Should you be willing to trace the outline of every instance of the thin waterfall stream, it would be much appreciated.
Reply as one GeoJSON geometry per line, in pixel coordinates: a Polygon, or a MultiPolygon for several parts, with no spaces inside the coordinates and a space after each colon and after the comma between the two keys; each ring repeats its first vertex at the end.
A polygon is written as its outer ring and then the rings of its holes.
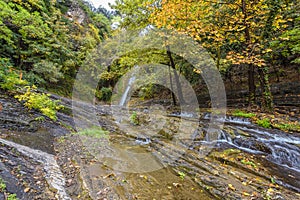
{"type": "Polygon", "coordinates": [[[124,93],[123,94],[119,104],[119,106],[125,106],[126,100],[127,102],[128,95],[130,91],[131,87],[134,82],[136,78],[135,76],[131,76],[129,80],[126,88],[124,93]]]}

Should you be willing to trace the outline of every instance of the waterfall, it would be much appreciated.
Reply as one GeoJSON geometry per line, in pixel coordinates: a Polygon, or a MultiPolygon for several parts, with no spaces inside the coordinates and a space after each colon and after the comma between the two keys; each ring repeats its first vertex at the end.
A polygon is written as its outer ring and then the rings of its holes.
{"type": "Polygon", "coordinates": [[[130,78],[127,85],[125,92],[124,92],[120,101],[119,106],[124,106],[126,102],[128,94],[131,88],[132,83],[135,81],[136,77],[134,76],[130,77],[130,78]]]}

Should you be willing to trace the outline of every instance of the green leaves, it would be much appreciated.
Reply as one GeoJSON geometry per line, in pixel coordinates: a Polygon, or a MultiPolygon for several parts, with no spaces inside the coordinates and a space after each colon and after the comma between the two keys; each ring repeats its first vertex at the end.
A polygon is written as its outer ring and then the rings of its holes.
{"type": "Polygon", "coordinates": [[[287,58],[291,56],[291,62],[300,64],[300,57],[299,59],[300,51],[300,16],[294,20],[294,22],[295,26],[290,29],[283,32],[278,39],[272,42],[271,44],[277,54],[280,54],[287,58]]]}
{"type": "Polygon", "coordinates": [[[270,119],[266,118],[262,119],[256,120],[256,123],[260,126],[264,127],[265,128],[271,128],[271,124],[270,119]]]}
{"type": "Polygon", "coordinates": [[[11,1],[5,0],[0,0],[0,58],[9,58],[15,68],[23,70],[34,74],[35,78],[40,83],[56,83],[63,80],[67,77],[75,77],[76,72],[88,55],[97,45],[103,39],[108,36],[110,21],[100,13],[94,13],[91,6],[87,2],[80,0],[73,2],[60,2],[59,4],[54,1],[38,0],[31,0],[25,1],[15,0],[11,1]],[[75,17],[62,14],[62,7],[66,13],[72,6],[81,11],[84,17],[84,22],[80,23],[73,19],[75,17]]]}
{"type": "Polygon", "coordinates": [[[130,117],[130,122],[134,125],[139,125],[139,122],[140,124],[139,118],[136,112],[134,110],[130,117]]]}
{"type": "Polygon", "coordinates": [[[40,111],[46,116],[55,121],[57,120],[56,112],[61,109],[63,108],[63,106],[58,104],[60,102],[58,101],[52,101],[47,94],[43,93],[39,93],[35,92],[36,87],[35,86],[29,87],[31,86],[26,86],[26,91],[24,94],[16,95],[15,98],[22,102],[26,102],[23,104],[30,109],[36,109],[40,111]]]}
{"type": "Polygon", "coordinates": [[[116,0],[115,5],[113,8],[119,11],[123,17],[123,19],[120,26],[125,27],[131,29],[137,29],[141,30],[143,28],[147,27],[150,23],[149,19],[151,11],[146,4],[150,1],[148,0],[116,0]]]}
{"type": "Polygon", "coordinates": [[[21,72],[16,70],[12,68],[11,64],[8,59],[5,59],[1,58],[0,61],[0,88],[11,91],[13,91],[17,90],[19,86],[23,86],[27,84],[28,84],[28,82],[24,80],[23,81],[20,77],[21,72]]]}
{"type": "Polygon", "coordinates": [[[63,77],[63,75],[60,71],[60,70],[62,66],[56,63],[52,62],[48,60],[42,60],[37,63],[34,64],[33,71],[35,72],[49,82],[53,83],[58,82],[58,79],[63,77]]]}
{"type": "Polygon", "coordinates": [[[253,113],[249,113],[239,110],[235,110],[232,114],[233,116],[240,117],[251,118],[256,116],[257,115],[253,113]]]}

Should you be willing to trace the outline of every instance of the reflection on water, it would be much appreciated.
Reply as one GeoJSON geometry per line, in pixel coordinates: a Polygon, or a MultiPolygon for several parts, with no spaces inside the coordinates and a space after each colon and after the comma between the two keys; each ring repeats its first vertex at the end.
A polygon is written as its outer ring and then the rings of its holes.
{"type": "MultiPolygon", "coordinates": [[[[97,145],[97,140],[91,138],[83,140],[85,145],[100,162],[99,167],[106,166],[105,170],[120,174],[129,184],[130,189],[124,186],[134,194],[145,197],[151,193],[155,196],[163,195],[168,199],[174,199],[176,195],[183,195],[181,199],[207,199],[223,196],[219,192],[236,181],[237,175],[229,175],[227,171],[231,169],[232,173],[240,173],[248,179],[258,179],[258,169],[253,168],[252,174],[247,171],[243,171],[244,166],[239,163],[226,166],[217,160],[211,159],[210,155],[214,152],[218,152],[230,148],[239,149],[245,157],[236,159],[241,160],[250,157],[260,163],[261,169],[267,169],[262,173],[270,173],[277,177],[276,183],[295,191],[300,191],[300,180],[296,177],[300,177],[300,151],[299,146],[300,138],[277,130],[269,130],[252,125],[249,121],[237,118],[231,118],[225,119],[225,125],[220,129],[214,129],[218,139],[214,141],[206,139],[208,127],[207,116],[202,119],[193,118],[193,114],[163,114],[147,112],[145,118],[142,111],[138,113],[141,119],[146,118],[145,122],[135,126],[123,117],[121,121],[115,122],[115,126],[124,131],[112,131],[109,137],[97,145]],[[157,120],[165,122],[158,130],[154,124],[157,120]],[[184,179],[178,174],[185,174],[184,179]],[[238,168],[240,164],[243,172],[238,168]],[[279,171],[286,170],[286,174],[279,171]]],[[[243,190],[253,190],[246,185],[236,182],[243,190]]],[[[233,199],[238,197],[233,191],[229,196],[233,199]]],[[[113,120],[108,116],[102,116],[102,120],[113,120]]],[[[266,175],[265,181],[269,182],[270,178],[266,175]]],[[[92,172],[97,174],[97,170],[93,168],[92,172]]]]}

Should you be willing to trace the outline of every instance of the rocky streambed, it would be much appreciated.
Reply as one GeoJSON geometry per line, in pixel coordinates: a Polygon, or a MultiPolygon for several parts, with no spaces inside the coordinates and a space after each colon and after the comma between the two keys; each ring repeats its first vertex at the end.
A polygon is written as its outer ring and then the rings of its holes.
{"type": "Polygon", "coordinates": [[[0,115],[0,142],[1,146],[0,153],[0,170],[1,182],[5,185],[1,189],[0,199],[8,199],[10,195],[16,194],[17,199],[69,199],[69,196],[66,192],[64,187],[65,183],[64,177],[56,160],[54,153],[54,143],[55,137],[61,136],[70,132],[59,124],[47,119],[43,121],[38,120],[41,115],[35,111],[30,111],[22,106],[19,102],[5,94],[1,94],[0,99],[1,108],[0,115]]]}
{"type": "Polygon", "coordinates": [[[111,106],[99,106],[85,105],[81,117],[80,126],[90,122],[89,113],[96,113],[99,127],[91,127],[89,132],[83,130],[78,134],[74,134],[74,122],[71,116],[71,101],[67,99],[61,99],[67,108],[63,113],[59,113],[57,122],[53,122],[47,119],[43,122],[36,120],[41,115],[34,111],[28,111],[13,99],[2,94],[0,100],[2,107],[0,115],[1,146],[0,150],[1,166],[1,176],[7,186],[6,191],[1,193],[1,198],[10,193],[15,193],[21,199],[296,199],[300,198],[300,172],[299,149],[300,139],[299,134],[295,133],[291,135],[277,130],[264,129],[256,126],[247,121],[236,118],[226,118],[224,126],[215,132],[217,139],[213,141],[207,140],[209,114],[203,114],[198,118],[192,113],[178,113],[161,109],[152,110],[146,107],[128,111],[123,109],[112,110],[111,106]],[[134,112],[140,123],[134,123],[132,115],[134,112]]]}

